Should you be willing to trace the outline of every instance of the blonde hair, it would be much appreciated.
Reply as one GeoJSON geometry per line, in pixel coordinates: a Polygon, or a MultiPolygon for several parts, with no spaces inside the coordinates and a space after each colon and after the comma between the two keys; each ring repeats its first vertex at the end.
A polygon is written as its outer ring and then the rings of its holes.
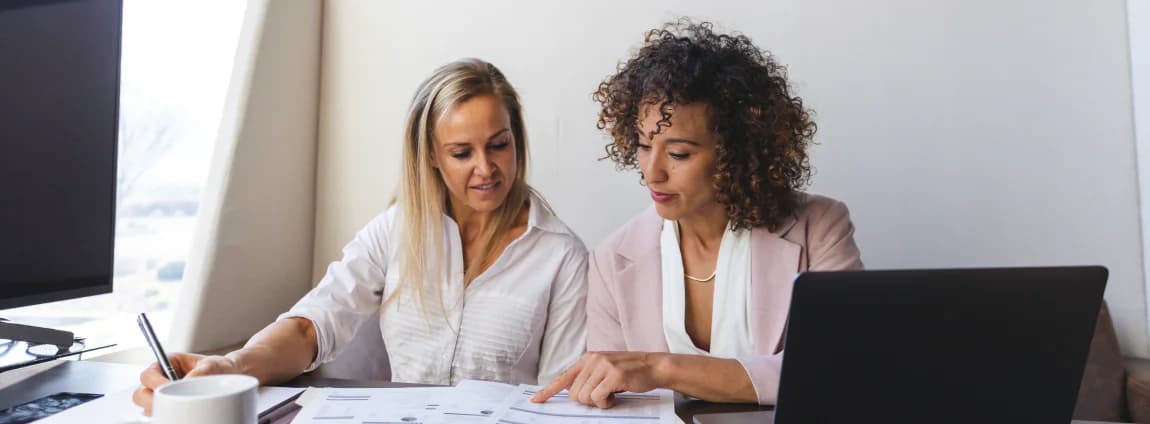
{"type": "Polygon", "coordinates": [[[420,85],[412,101],[406,125],[402,167],[397,197],[393,200],[402,216],[402,225],[397,227],[397,250],[400,275],[397,286],[385,305],[404,291],[410,292],[422,311],[424,307],[424,286],[429,283],[434,286],[441,312],[443,308],[442,290],[438,282],[447,281],[449,271],[440,258],[449,257],[442,220],[447,210],[449,192],[443,179],[433,165],[435,148],[434,129],[437,120],[452,107],[479,96],[495,95],[500,98],[510,118],[510,129],[514,137],[517,167],[507,197],[494,213],[494,221],[481,236],[482,254],[467,259],[464,281],[467,285],[478,275],[483,265],[495,254],[497,237],[507,233],[513,226],[533,191],[526,183],[527,163],[527,142],[521,107],[517,92],[495,66],[482,60],[469,58],[453,62],[439,68],[420,85]]]}

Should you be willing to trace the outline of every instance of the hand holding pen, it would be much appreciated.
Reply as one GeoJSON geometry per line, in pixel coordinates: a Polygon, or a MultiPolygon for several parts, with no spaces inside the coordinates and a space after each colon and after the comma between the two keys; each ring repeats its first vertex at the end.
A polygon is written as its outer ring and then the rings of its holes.
{"type": "Polygon", "coordinates": [[[215,374],[232,374],[240,372],[237,365],[228,358],[221,356],[212,356],[184,353],[166,354],[151,328],[146,316],[139,314],[138,323],[156,358],[157,362],[153,363],[140,374],[141,386],[134,391],[132,398],[134,403],[144,408],[144,414],[150,416],[154,390],[163,385],[181,378],[215,374]]]}

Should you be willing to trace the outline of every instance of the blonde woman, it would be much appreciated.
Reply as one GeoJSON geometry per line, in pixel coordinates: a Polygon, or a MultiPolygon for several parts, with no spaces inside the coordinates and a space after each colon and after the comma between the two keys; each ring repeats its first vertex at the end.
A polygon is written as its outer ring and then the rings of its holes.
{"type": "MultiPolygon", "coordinates": [[[[172,354],[172,364],[180,376],[241,372],[258,378],[263,385],[284,382],[335,357],[365,319],[379,319],[394,381],[452,385],[464,378],[531,384],[550,381],[580,357],[585,340],[585,270],[588,253],[579,238],[553,214],[545,202],[527,183],[527,141],[518,95],[495,65],[467,58],[436,70],[419,88],[411,106],[406,127],[400,189],[392,206],[367,224],[344,249],[342,259],[331,264],[319,284],[284,315],[251,338],[243,348],[223,356],[172,354]]],[[[167,382],[155,363],[141,374],[142,386],[132,396],[149,414],[153,389],[167,382]]]]}

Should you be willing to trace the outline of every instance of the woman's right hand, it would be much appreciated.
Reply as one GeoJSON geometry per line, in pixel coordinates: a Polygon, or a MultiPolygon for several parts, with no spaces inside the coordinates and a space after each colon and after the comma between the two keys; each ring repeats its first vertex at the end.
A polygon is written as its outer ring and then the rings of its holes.
{"type": "MultiPolygon", "coordinates": [[[[168,356],[170,362],[177,375],[181,378],[219,374],[236,374],[241,373],[240,367],[230,358],[223,356],[212,356],[184,353],[176,353],[168,356]]],[[[143,408],[146,416],[151,416],[154,390],[169,382],[156,362],[140,373],[141,386],[134,391],[132,398],[133,402],[143,408]]]]}

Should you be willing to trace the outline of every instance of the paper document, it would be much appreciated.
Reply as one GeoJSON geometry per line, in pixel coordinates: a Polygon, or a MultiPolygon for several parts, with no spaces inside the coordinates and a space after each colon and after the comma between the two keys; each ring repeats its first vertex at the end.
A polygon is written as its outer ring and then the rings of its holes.
{"type": "Polygon", "coordinates": [[[393,423],[426,424],[456,422],[482,422],[487,416],[482,411],[492,414],[495,410],[469,408],[465,406],[466,400],[454,395],[455,389],[450,387],[434,387],[430,388],[355,388],[343,389],[337,388],[317,389],[292,422],[305,424],[318,423],[332,424],[393,423]]]}
{"type": "Polygon", "coordinates": [[[568,398],[566,391],[554,396],[544,403],[532,403],[529,398],[542,388],[538,386],[521,385],[515,393],[509,396],[501,407],[502,414],[488,423],[513,424],[552,423],[578,423],[582,424],[603,423],[649,423],[672,424],[679,421],[675,415],[673,392],[664,388],[645,393],[633,393],[627,392],[615,394],[614,405],[608,409],[603,409],[578,403],[568,398]]]}
{"type": "Polygon", "coordinates": [[[517,390],[516,386],[500,383],[472,380],[464,380],[457,385],[453,394],[442,401],[440,410],[446,415],[476,417],[485,419],[496,414],[506,398],[517,390]]]}
{"type": "Polygon", "coordinates": [[[529,399],[541,387],[526,385],[515,386],[501,383],[466,380],[455,387],[413,388],[337,388],[309,389],[309,393],[300,399],[303,408],[296,416],[293,424],[342,424],[383,423],[426,424],[451,423],[503,424],[554,423],[632,423],[673,424],[679,422],[674,413],[673,391],[659,390],[641,394],[621,393],[616,395],[615,406],[606,410],[579,404],[569,399],[564,392],[541,404],[531,403],[529,399]]]}

